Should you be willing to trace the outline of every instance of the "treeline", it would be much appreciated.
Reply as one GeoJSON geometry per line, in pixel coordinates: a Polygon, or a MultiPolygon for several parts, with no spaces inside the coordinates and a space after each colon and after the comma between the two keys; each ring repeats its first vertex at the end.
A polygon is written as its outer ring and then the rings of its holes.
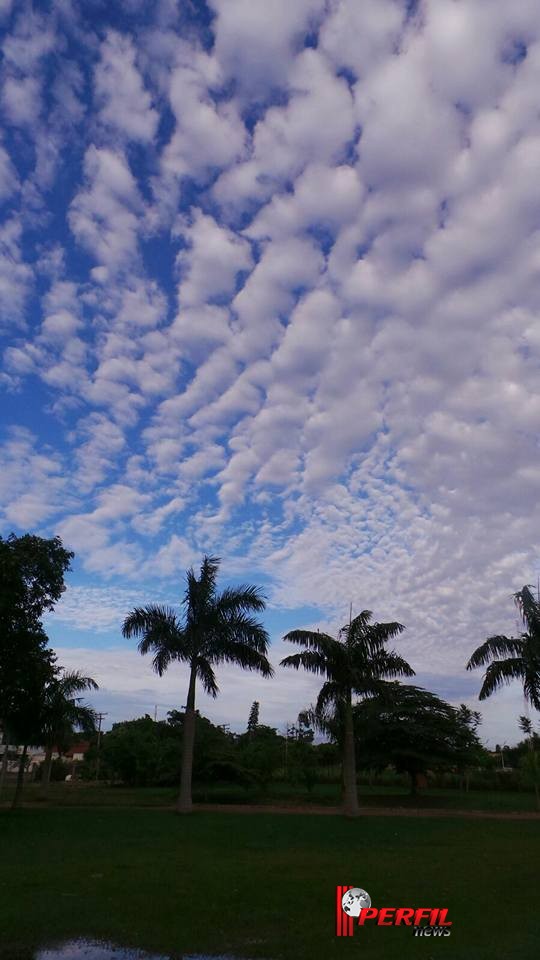
{"type": "MultiPolygon", "coordinates": [[[[531,746],[528,737],[512,748],[488,752],[475,735],[479,715],[462,704],[457,710],[429,692],[404,684],[390,708],[374,700],[355,707],[355,748],[359,783],[382,784],[408,783],[411,794],[428,785],[446,786],[464,789],[528,789],[532,785],[526,771],[531,746]]],[[[235,734],[226,726],[219,726],[196,713],[196,751],[193,769],[194,790],[199,797],[219,796],[245,802],[271,792],[277,786],[287,786],[290,794],[311,798],[316,785],[341,784],[339,731],[328,731],[328,741],[317,742],[309,711],[301,711],[295,724],[288,724],[286,734],[258,721],[259,703],[254,703],[245,732],[235,734]]],[[[117,723],[101,737],[99,775],[106,783],[136,787],[175,787],[181,772],[183,712],[172,710],[162,722],[147,716],[117,723]]],[[[98,749],[96,737],[77,775],[88,781],[95,780],[98,749]]],[[[57,774],[61,780],[72,767],[58,763],[57,774]]],[[[533,734],[535,749],[540,748],[540,738],[533,734]]]]}
{"type": "MultiPolygon", "coordinates": [[[[320,678],[321,685],[316,701],[298,720],[296,736],[283,738],[272,728],[259,724],[258,706],[254,703],[245,735],[234,735],[202,718],[195,705],[199,686],[212,698],[219,694],[217,671],[225,663],[272,678],[275,672],[268,658],[269,637],[258,616],[266,609],[263,593],[251,584],[217,590],[218,557],[204,556],[198,576],[192,568],[186,572],[186,587],[180,610],[153,604],[135,608],[126,615],[122,628],[123,636],[137,640],[140,654],[151,656],[153,669],[161,676],[172,664],[185,663],[189,679],[184,710],[170,713],[167,722],[157,725],[147,718],[115,726],[103,739],[103,758],[111,775],[132,783],[180,781],[178,812],[192,810],[192,778],[236,779],[238,783],[267,785],[280,767],[282,751],[292,749],[284,762],[309,784],[317,773],[321,751],[314,743],[314,731],[322,731],[339,752],[344,812],[351,817],[358,813],[358,770],[381,771],[390,766],[408,776],[413,792],[428,770],[457,771],[464,781],[487,759],[476,732],[481,716],[463,705],[458,710],[431,693],[407,682],[416,672],[390,644],[406,629],[400,622],[375,622],[371,611],[363,610],[341,628],[336,637],[318,631],[292,630],[283,637],[299,650],[280,661],[284,667],[311,672],[320,678]]],[[[48,646],[41,618],[59,600],[73,555],[65,550],[59,538],[45,540],[30,535],[12,536],[0,541],[0,720],[5,748],[1,772],[5,771],[8,744],[23,744],[15,804],[20,796],[27,745],[46,744],[48,752],[44,781],[50,778],[52,749],[76,730],[93,732],[96,713],[77,695],[96,686],[93,679],[61,670],[48,646]]],[[[519,637],[492,636],[474,651],[466,668],[486,667],[479,699],[489,696],[506,682],[521,680],[526,700],[537,710],[540,706],[540,606],[528,586],[514,595],[525,628],[519,637]]],[[[528,749],[522,765],[539,801],[540,769],[538,741],[529,718],[520,719],[528,749]]]]}

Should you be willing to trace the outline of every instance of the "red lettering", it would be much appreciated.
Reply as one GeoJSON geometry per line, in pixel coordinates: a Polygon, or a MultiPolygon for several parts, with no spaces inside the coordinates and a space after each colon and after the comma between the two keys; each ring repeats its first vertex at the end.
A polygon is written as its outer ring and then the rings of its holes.
{"type": "Polygon", "coordinates": [[[379,925],[393,925],[393,921],[392,918],[395,912],[395,908],[382,908],[379,912],[377,923],[379,925]]]}
{"type": "Polygon", "coordinates": [[[431,908],[420,908],[415,911],[414,922],[414,926],[418,925],[424,919],[428,919],[431,912],[431,908]]]}
{"type": "Polygon", "coordinates": [[[365,921],[376,918],[379,912],[377,908],[371,908],[365,908],[361,910],[358,921],[358,925],[364,925],[365,921]]]}
{"type": "Polygon", "coordinates": [[[452,921],[447,921],[446,919],[449,909],[445,908],[440,910],[439,914],[438,925],[443,927],[452,925],[452,921]]]}
{"type": "Polygon", "coordinates": [[[415,912],[414,908],[399,908],[396,912],[395,925],[401,925],[402,923],[405,925],[412,925],[415,912]]]}

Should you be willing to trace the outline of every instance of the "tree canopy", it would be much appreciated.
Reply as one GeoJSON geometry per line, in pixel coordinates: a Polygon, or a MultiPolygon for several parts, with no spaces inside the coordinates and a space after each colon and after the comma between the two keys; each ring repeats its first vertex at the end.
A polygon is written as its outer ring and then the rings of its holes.
{"type": "Polygon", "coordinates": [[[482,749],[476,731],[480,716],[463,705],[456,709],[433,693],[413,685],[388,682],[378,694],[361,702],[354,707],[357,752],[359,764],[364,768],[381,769],[391,764],[398,772],[408,773],[412,790],[416,789],[418,775],[431,770],[462,768],[481,761],[482,749]]]}

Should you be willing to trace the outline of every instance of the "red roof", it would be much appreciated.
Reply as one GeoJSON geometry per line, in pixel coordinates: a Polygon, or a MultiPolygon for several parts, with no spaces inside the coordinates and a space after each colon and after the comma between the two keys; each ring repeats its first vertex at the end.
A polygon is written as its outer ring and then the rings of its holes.
{"type": "Polygon", "coordinates": [[[75,744],[68,749],[65,754],[66,757],[71,757],[75,754],[85,754],[89,750],[90,746],[90,742],[84,741],[79,743],[75,744]]]}

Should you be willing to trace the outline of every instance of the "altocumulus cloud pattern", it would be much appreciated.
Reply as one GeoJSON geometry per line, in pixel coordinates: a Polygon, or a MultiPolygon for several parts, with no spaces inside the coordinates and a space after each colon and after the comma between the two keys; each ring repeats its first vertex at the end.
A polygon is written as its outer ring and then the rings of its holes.
{"type": "MultiPolygon", "coordinates": [[[[509,594],[535,578],[539,537],[539,325],[540,13],[537,0],[428,0],[416,3],[396,0],[217,0],[25,3],[0,0],[2,34],[0,176],[0,298],[2,333],[2,529],[59,534],[78,555],[72,586],[50,626],[59,645],[91,655],[87,626],[119,648],[119,620],[134,601],[178,596],[178,573],[208,549],[223,556],[223,573],[265,584],[275,638],[292,625],[342,624],[350,601],[408,625],[399,647],[416,668],[439,675],[439,688],[454,699],[473,698],[478,678],[463,677],[463,665],[472,648],[489,633],[515,628],[509,594]]],[[[290,677],[287,681],[302,707],[309,680],[290,677]]]]}

